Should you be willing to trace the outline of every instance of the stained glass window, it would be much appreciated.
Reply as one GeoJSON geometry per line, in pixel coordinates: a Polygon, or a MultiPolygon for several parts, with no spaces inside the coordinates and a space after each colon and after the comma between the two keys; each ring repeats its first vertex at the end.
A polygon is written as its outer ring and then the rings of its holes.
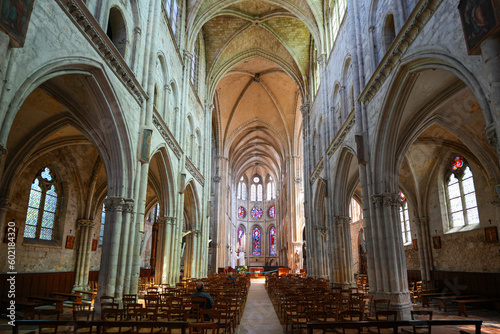
{"type": "Polygon", "coordinates": [[[25,225],[24,236],[26,238],[48,240],[52,240],[54,237],[54,233],[58,200],[58,194],[54,178],[49,168],[45,166],[38,174],[31,186],[27,212],[25,225]]]}
{"type": "Polygon", "coordinates": [[[246,209],[242,206],[241,205],[238,209],[238,217],[242,219],[245,218],[246,214],[246,209]]]}
{"type": "Polygon", "coordinates": [[[242,183],[242,200],[246,200],[247,198],[247,188],[245,183],[242,183]]]}
{"type": "Polygon", "coordinates": [[[399,209],[400,214],[400,218],[401,228],[402,232],[403,244],[407,244],[411,242],[411,234],[409,217],[408,210],[408,202],[405,195],[400,190],[399,195],[401,205],[399,209]]]}
{"type": "Polygon", "coordinates": [[[103,204],[101,219],[100,234],[99,241],[99,245],[102,246],[103,244],[104,229],[105,225],[105,205],[103,204]]]}
{"type": "Polygon", "coordinates": [[[253,184],[251,186],[251,201],[256,201],[256,186],[257,185],[253,184]]]}
{"type": "Polygon", "coordinates": [[[259,219],[261,218],[263,214],[263,210],[259,207],[253,207],[251,211],[251,217],[255,219],[259,219]]]}
{"type": "Polygon", "coordinates": [[[472,224],[479,224],[479,219],[473,177],[471,170],[464,158],[458,155],[453,161],[451,165],[451,173],[447,181],[447,196],[451,228],[472,224]]]}
{"type": "Polygon", "coordinates": [[[244,250],[244,232],[243,227],[240,226],[238,229],[238,250],[241,252],[245,251],[244,250]]]}
{"type": "Polygon", "coordinates": [[[276,235],[276,231],[275,227],[271,227],[270,232],[270,244],[269,242],[270,248],[270,255],[273,256],[277,255],[276,235]]]}
{"type": "Polygon", "coordinates": [[[263,188],[261,184],[260,183],[257,187],[257,201],[262,201],[263,193],[263,188]]]}
{"type": "Polygon", "coordinates": [[[274,205],[270,207],[269,206],[268,213],[269,218],[275,218],[275,207],[274,205]]]}
{"type": "Polygon", "coordinates": [[[260,256],[261,254],[261,233],[260,229],[256,227],[256,228],[253,229],[252,238],[252,255],[255,256],[260,256]]]}
{"type": "Polygon", "coordinates": [[[256,183],[258,183],[260,180],[261,179],[257,176],[253,178],[253,182],[256,183]]]}

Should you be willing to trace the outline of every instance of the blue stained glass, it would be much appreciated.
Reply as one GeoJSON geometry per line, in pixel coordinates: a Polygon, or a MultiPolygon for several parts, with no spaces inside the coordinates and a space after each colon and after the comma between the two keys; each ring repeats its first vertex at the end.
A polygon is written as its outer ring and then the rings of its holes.
{"type": "Polygon", "coordinates": [[[51,228],[52,229],[54,225],[54,221],[55,215],[52,213],[45,211],[42,218],[42,227],[49,228],[51,228]]]}
{"type": "Polygon", "coordinates": [[[53,180],[51,173],[49,169],[49,168],[46,167],[42,172],[41,175],[42,178],[50,182],[53,180]]]}
{"type": "Polygon", "coordinates": [[[37,190],[33,189],[30,192],[30,197],[28,205],[29,207],[36,208],[38,209],[40,206],[41,196],[41,192],[37,190]]]}
{"type": "Polygon", "coordinates": [[[52,196],[47,194],[45,201],[44,210],[50,212],[54,213],[56,210],[57,201],[57,197],[52,196]]]}
{"type": "Polygon", "coordinates": [[[269,218],[275,218],[275,206],[271,206],[268,210],[268,214],[269,218]]]}
{"type": "Polygon", "coordinates": [[[263,210],[259,207],[254,207],[253,209],[252,207],[251,214],[252,218],[256,219],[260,219],[261,218],[263,214],[263,210]]]}
{"type": "Polygon", "coordinates": [[[276,230],[273,226],[270,230],[270,255],[273,256],[277,255],[277,251],[276,236],[276,230]]]}
{"type": "Polygon", "coordinates": [[[31,189],[33,189],[41,192],[41,189],[39,185],[39,180],[37,179],[35,179],[31,186],[31,189]]]}
{"type": "Polygon", "coordinates": [[[35,238],[36,228],[35,226],[27,225],[25,225],[24,237],[27,238],[35,238]]]}
{"type": "Polygon", "coordinates": [[[57,197],[57,195],[56,190],[54,185],[53,184],[47,192],[47,196],[48,195],[52,196],[57,197]]]}
{"type": "Polygon", "coordinates": [[[252,235],[252,255],[255,256],[260,256],[261,254],[261,233],[259,228],[254,228],[252,235]]]}
{"type": "Polygon", "coordinates": [[[101,219],[100,233],[99,244],[100,245],[102,246],[103,242],[104,229],[105,225],[105,208],[103,204],[103,207],[101,219]]]}
{"type": "Polygon", "coordinates": [[[47,240],[52,240],[52,231],[53,230],[49,229],[42,228],[41,230],[40,239],[47,240]]]}
{"type": "Polygon", "coordinates": [[[37,226],[38,216],[39,213],[37,209],[32,208],[28,208],[27,212],[26,223],[27,224],[37,226]]]}

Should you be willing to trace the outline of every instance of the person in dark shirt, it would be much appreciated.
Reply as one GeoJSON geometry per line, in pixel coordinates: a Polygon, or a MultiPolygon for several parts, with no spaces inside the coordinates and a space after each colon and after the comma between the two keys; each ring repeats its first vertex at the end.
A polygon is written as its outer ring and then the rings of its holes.
{"type": "MultiPolygon", "coordinates": [[[[197,290],[197,292],[196,292],[191,295],[191,299],[198,298],[204,298],[205,302],[200,305],[200,309],[204,308],[205,309],[212,309],[212,307],[215,303],[211,296],[208,292],[204,291],[204,283],[202,282],[197,282],[196,286],[197,290]]],[[[206,320],[208,321],[210,317],[206,317],[205,321],[206,320]]]]}

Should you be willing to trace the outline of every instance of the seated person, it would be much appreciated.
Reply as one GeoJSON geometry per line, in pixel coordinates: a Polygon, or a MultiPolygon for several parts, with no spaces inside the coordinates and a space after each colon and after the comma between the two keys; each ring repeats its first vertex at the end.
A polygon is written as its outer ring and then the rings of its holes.
{"type": "Polygon", "coordinates": [[[230,279],[234,285],[235,283],[235,278],[233,277],[233,273],[231,272],[230,271],[227,278],[228,282],[230,279]]]}
{"type": "MultiPolygon", "coordinates": [[[[196,284],[197,292],[196,292],[191,295],[191,299],[196,298],[204,298],[205,302],[204,303],[200,303],[194,302],[196,304],[200,305],[200,309],[204,308],[205,309],[212,309],[212,307],[215,303],[211,296],[208,292],[204,291],[204,283],[202,282],[197,282],[196,284]]],[[[204,319],[207,320],[209,319],[204,319]]]]}

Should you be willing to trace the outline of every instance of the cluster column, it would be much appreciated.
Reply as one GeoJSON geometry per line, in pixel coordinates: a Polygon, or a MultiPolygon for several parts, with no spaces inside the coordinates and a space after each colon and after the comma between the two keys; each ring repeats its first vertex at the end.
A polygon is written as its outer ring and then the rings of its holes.
{"type": "Polygon", "coordinates": [[[334,223],[335,229],[333,235],[333,251],[334,257],[333,268],[330,269],[333,280],[334,283],[338,284],[355,285],[352,258],[352,253],[350,223],[351,218],[347,216],[334,216],[334,223]]]}
{"type": "Polygon", "coordinates": [[[397,310],[403,319],[408,319],[411,307],[410,294],[408,289],[407,270],[399,218],[399,208],[400,202],[398,193],[383,193],[372,195],[372,200],[373,208],[370,223],[367,227],[370,232],[370,237],[366,239],[368,249],[373,252],[373,256],[368,258],[369,262],[370,292],[376,299],[387,299],[391,300],[391,309],[397,310]]]}
{"type": "Polygon", "coordinates": [[[417,217],[413,219],[413,221],[417,227],[416,235],[419,243],[418,252],[419,250],[420,268],[423,281],[430,281],[431,277],[430,272],[432,268],[432,257],[430,240],[429,225],[427,217],[417,217]]]}
{"type": "Polygon", "coordinates": [[[85,290],[89,289],[88,281],[90,262],[90,257],[92,238],[91,236],[94,225],[95,227],[95,222],[91,220],[81,219],[77,221],[77,227],[80,231],[80,241],[78,249],[78,257],[76,265],[76,272],[75,283],[72,290],[79,290],[77,289],[85,290]]]}

